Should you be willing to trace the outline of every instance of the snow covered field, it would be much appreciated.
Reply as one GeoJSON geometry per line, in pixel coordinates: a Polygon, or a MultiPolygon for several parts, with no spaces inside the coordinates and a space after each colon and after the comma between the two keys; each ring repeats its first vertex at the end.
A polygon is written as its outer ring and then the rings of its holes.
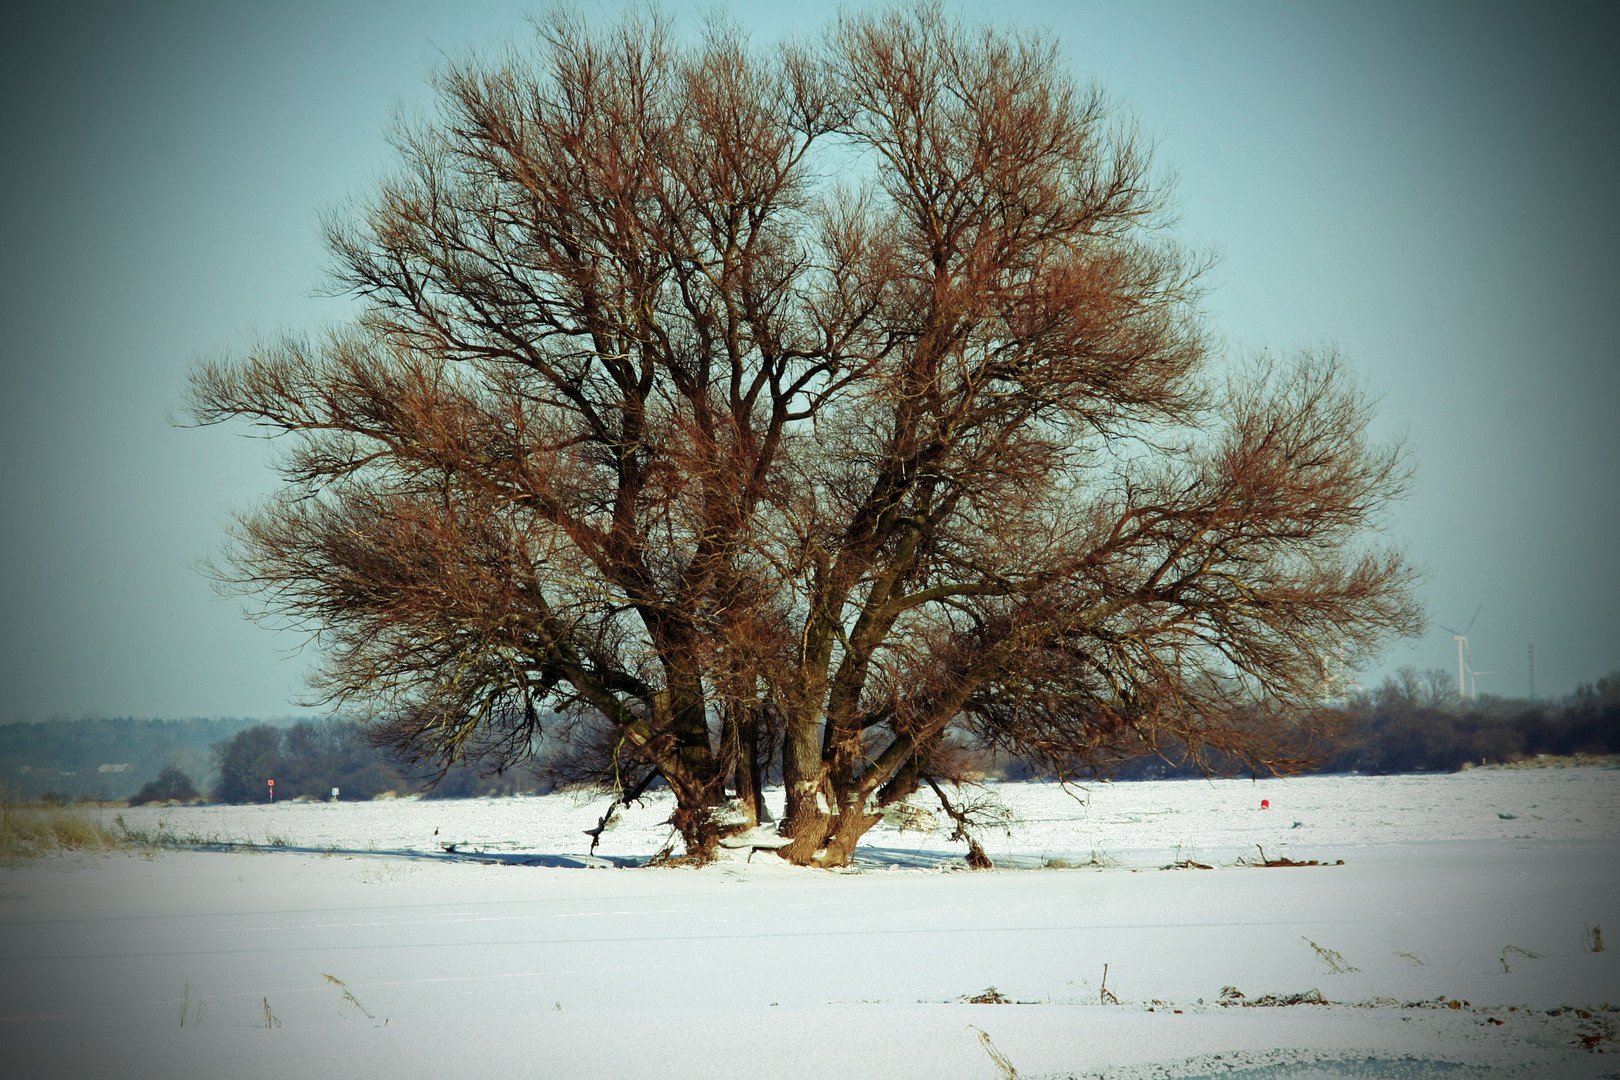
{"type": "Polygon", "coordinates": [[[696,870],[626,869],[666,843],[669,803],[650,799],[604,836],[595,860],[584,856],[606,801],[560,795],[532,798],[122,810],[129,828],[199,841],[255,843],[256,849],[57,857],[0,875],[0,1075],[25,1077],[1006,1077],[991,1047],[1024,1077],[1620,1077],[1620,1000],[1620,769],[1475,770],[1455,775],[1093,785],[1077,798],[1051,785],[1007,784],[994,789],[1018,817],[1008,833],[985,835],[997,872],[958,872],[961,848],[934,834],[883,827],[869,834],[854,873],[793,869],[765,853],[696,870]],[[1260,852],[1323,866],[1255,868],[1260,852]],[[1591,952],[1595,926],[1609,931],[1609,948],[1591,952]],[[1010,1004],[971,1003],[991,987],[1010,1004]],[[1212,869],[1160,869],[1190,859],[1212,869]]]}

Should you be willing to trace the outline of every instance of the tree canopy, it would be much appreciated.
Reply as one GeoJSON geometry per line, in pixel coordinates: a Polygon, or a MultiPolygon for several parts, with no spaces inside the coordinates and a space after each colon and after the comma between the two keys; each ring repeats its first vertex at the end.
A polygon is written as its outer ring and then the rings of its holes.
{"type": "Polygon", "coordinates": [[[315,686],[325,700],[368,713],[378,739],[417,765],[519,761],[554,722],[586,765],[633,793],[656,774],[677,796],[676,823],[693,855],[760,818],[762,776],[779,766],[786,790],[786,858],[838,866],[886,806],[955,776],[955,747],[976,743],[1074,774],[1109,758],[1169,744],[1269,771],[1297,766],[1333,680],[1420,623],[1406,563],[1367,537],[1408,476],[1401,449],[1369,439],[1370,405],[1333,354],[1229,362],[1200,314],[1202,262],[1174,241],[1165,189],[1135,128],[1098,89],[1077,84],[1047,36],[963,25],[928,7],[845,15],[817,42],[758,48],[723,20],[689,43],[656,14],[596,26],[561,10],[538,19],[532,47],[449,65],[436,76],[437,110],[397,130],[398,169],[370,197],[329,220],[333,282],[362,312],[317,339],[288,337],[195,369],[188,406],[199,423],[241,419],[285,440],[279,493],[240,518],[221,578],[258,599],[260,617],[312,633],[322,659],[315,686]]]}

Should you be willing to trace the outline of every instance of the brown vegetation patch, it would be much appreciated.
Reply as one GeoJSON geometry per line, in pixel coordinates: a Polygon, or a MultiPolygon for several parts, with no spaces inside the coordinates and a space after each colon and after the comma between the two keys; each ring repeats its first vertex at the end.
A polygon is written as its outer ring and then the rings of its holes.
{"type": "Polygon", "coordinates": [[[1252,999],[1247,998],[1232,987],[1223,988],[1221,1005],[1239,1005],[1243,1007],[1286,1007],[1307,1004],[1325,1005],[1332,1004],[1318,989],[1313,989],[1303,992],[1287,994],[1268,994],[1252,999]],[[1226,991],[1234,991],[1236,997],[1228,997],[1226,991]]]}
{"type": "Polygon", "coordinates": [[[105,851],[117,847],[118,839],[100,825],[85,808],[72,806],[21,807],[8,803],[0,803],[0,865],[12,866],[54,851],[69,850],[105,851]]]}
{"type": "Polygon", "coordinates": [[[1340,859],[1330,862],[1315,860],[1294,860],[1285,856],[1269,857],[1265,854],[1262,846],[1257,844],[1257,848],[1260,852],[1260,860],[1252,860],[1240,857],[1237,861],[1237,865],[1271,868],[1276,867],[1302,867],[1335,866],[1344,865],[1344,860],[1340,859]]]}

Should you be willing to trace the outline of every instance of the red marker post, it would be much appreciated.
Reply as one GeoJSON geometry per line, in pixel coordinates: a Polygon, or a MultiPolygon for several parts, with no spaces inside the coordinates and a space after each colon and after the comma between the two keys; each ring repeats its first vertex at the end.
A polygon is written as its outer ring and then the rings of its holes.
{"type": "MultiPolygon", "coordinates": [[[[1269,809],[1269,799],[1262,799],[1261,804],[1261,809],[1269,809]]],[[[273,780],[271,783],[273,784],[273,780]]]]}
{"type": "Polygon", "coordinates": [[[273,804],[274,798],[274,789],[275,781],[272,779],[268,779],[267,782],[269,790],[269,799],[273,804]]]}

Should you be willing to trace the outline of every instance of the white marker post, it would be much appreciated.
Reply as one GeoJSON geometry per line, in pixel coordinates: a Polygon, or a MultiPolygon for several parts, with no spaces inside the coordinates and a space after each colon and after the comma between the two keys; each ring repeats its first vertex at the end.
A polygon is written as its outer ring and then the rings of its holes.
{"type": "Polygon", "coordinates": [[[274,801],[274,789],[275,781],[272,779],[268,779],[267,782],[269,790],[269,800],[272,804],[274,801]]]}
{"type": "Polygon", "coordinates": [[[331,801],[338,801],[340,792],[339,787],[333,787],[331,790],[331,801]]]}

